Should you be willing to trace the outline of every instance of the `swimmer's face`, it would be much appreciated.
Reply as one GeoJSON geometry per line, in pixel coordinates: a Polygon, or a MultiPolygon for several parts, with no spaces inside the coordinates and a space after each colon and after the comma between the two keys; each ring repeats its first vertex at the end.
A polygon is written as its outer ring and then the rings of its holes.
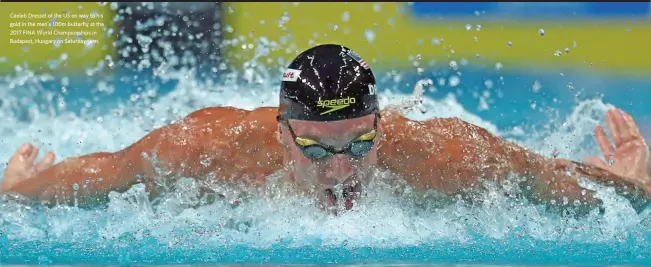
{"type": "Polygon", "coordinates": [[[357,196],[368,179],[368,170],[377,164],[378,143],[380,139],[379,121],[374,114],[354,119],[326,122],[322,122],[295,120],[288,120],[281,123],[280,142],[286,146],[286,159],[290,164],[295,184],[300,190],[314,194],[321,200],[325,207],[345,207],[351,204],[349,200],[357,196]]]}

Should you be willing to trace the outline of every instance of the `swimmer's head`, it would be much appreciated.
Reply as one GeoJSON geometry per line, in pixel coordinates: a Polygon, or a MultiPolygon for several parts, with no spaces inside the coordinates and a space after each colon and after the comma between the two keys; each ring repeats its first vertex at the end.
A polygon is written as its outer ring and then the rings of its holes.
{"type": "Polygon", "coordinates": [[[279,112],[279,141],[286,149],[285,159],[291,170],[291,177],[300,189],[313,192],[321,199],[326,206],[343,206],[350,209],[352,200],[361,189],[361,183],[365,183],[369,167],[376,166],[378,142],[380,138],[379,119],[379,107],[375,79],[367,63],[358,55],[350,49],[340,45],[327,44],[314,47],[303,52],[294,59],[282,75],[279,112]]]}

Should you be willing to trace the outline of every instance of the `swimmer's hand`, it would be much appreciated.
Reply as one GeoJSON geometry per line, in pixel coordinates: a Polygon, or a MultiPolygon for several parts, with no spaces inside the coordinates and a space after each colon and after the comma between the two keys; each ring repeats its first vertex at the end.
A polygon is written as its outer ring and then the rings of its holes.
{"type": "Polygon", "coordinates": [[[39,153],[39,149],[35,146],[31,144],[23,144],[11,158],[9,161],[0,189],[1,192],[10,191],[13,186],[25,180],[35,177],[40,172],[52,166],[55,159],[55,154],[49,151],[41,161],[35,161],[39,153]]]}
{"type": "Polygon", "coordinates": [[[609,140],[602,126],[595,127],[595,134],[596,140],[604,157],[603,159],[593,156],[585,158],[585,162],[609,171],[635,184],[645,191],[647,198],[651,197],[651,160],[649,148],[642,136],[638,127],[630,115],[623,111],[618,109],[612,109],[606,112],[607,125],[614,142],[614,147],[609,140]]]}

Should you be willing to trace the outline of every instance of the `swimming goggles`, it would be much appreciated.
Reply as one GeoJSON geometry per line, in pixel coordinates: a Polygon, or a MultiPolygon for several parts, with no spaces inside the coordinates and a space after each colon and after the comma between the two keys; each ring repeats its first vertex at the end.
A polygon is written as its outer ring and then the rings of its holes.
{"type": "Polygon", "coordinates": [[[299,148],[306,157],[311,160],[323,160],[335,154],[347,154],[354,157],[361,158],[370,152],[374,145],[374,141],[377,135],[377,124],[380,116],[376,113],[373,130],[358,137],[349,143],[341,149],[337,149],[332,146],[322,144],[312,139],[301,137],[297,137],[293,129],[287,120],[283,119],[279,116],[277,119],[286,123],[294,141],[299,148]]]}

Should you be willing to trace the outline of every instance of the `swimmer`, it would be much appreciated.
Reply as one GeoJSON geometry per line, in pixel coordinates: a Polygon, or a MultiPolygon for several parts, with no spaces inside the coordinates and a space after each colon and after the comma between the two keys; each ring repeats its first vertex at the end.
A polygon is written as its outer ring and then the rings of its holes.
{"type": "MultiPolygon", "coordinates": [[[[39,149],[30,144],[23,145],[10,160],[2,184],[1,191],[17,193],[48,205],[74,203],[81,206],[106,200],[110,191],[122,192],[137,184],[143,183],[152,198],[163,191],[155,178],[163,176],[167,178],[192,177],[214,183],[243,183],[258,188],[270,182],[269,176],[278,175],[279,181],[288,184],[300,194],[314,197],[326,210],[344,210],[354,208],[355,199],[361,197],[371,169],[388,171],[406,182],[416,191],[434,190],[449,196],[466,195],[477,190],[483,190],[482,181],[503,181],[511,174],[526,178],[519,182],[529,200],[552,207],[571,208],[575,199],[592,209],[601,203],[577,183],[580,177],[615,186],[620,194],[628,197],[638,211],[646,207],[651,191],[648,172],[627,167],[639,161],[648,160],[649,155],[637,151],[646,146],[635,133],[620,134],[616,139],[616,148],[603,145],[603,135],[597,135],[608,158],[620,163],[609,167],[595,158],[590,159],[596,166],[560,159],[546,158],[491,134],[484,129],[456,118],[439,118],[422,121],[409,120],[394,109],[379,110],[375,76],[359,55],[344,46],[329,44],[316,46],[301,53],[290,63],[281,78],[279,107],[264,107],[249,111],[230,107],[211,107],[196,111],[179,121],[153,131],[132,145],[114,153],[102,152],[67,159],[54,165],[54,154],[49,152],[42,161],[35,161],[39,149]]],[[[619,118],[611,114],[609,121],[622,130],[631,126],[632,120],[619,118]]]]}

